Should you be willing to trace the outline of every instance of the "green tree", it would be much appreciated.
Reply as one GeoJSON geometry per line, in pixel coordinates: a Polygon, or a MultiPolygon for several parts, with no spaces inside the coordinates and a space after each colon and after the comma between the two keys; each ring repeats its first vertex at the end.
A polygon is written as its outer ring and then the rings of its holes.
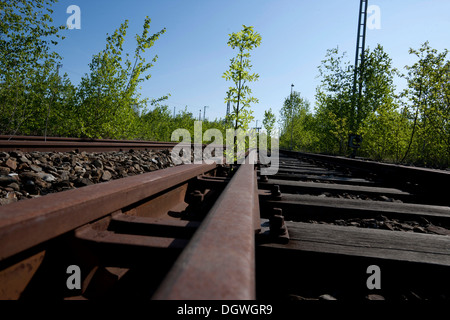
{"type": "Polygon", "coordinates": [[[247,83],[258,80],[259,75],[255,73],[250,73],[252,65],[250,63],[250,51],[259,46],[261,42],[261,35],[254,31],[252,26],[247,27],[243,24],[243,28],[240,32],[231,34],[227,45],[234,49],[238,49],[238,55],[230,60],[230,69],[224,73],[222,77],[229,81],[233,81],[234,87],[229,87],[225,101],[229,101],[233,105],[233,109],[229,116],[229,120],[234,121],[234,130],[242,129],[246,130],[253,117],[250,107],[250,103],[258,103],[258,99],[251,96],[252,91],[247,83]]]}
{"type": "Polygon", "coordinates": [[[408,134],[410,130],[410,122],[403,110],[398,110],[394,104],[383,104],[377,108],[377,111],[370,114],[361,126],[360,131],[364,137],[364,144],[362,145],[360,153],[373,159],[380,160],[391,160],[396,162],[400,161],[406,149],[408,134]]]}
{"type": "Polygon", "coordinates": [[[84,76],[78,88],[78,98],[80,102],[78,109],[78,117],[80,125],[80,135],[90,137],[128,138],[136,134],[139,115],[135,111],[146,107],[148,99],[141,99],[138,90],[139,83],[150,78],[150,74],[144,75],[157,59],[157,55],[148,64],[143,55],[166,30],[165,28],[149,37],[149,31],[151,19],[146,17],[144,22],[142,34],[135,36],[136,46],[133,60],[130,59],[129,53],[123,54],[123,46],[128,26],[128,19],[111,35],[107,37],[107,44],[105,49],[94,56],[90,64],[90,74],[84,76]]]}
{"type": "MultiPolygon", "coordinates": [[[[265,110],[264,115],[263,124],[266,131],[266,133],[261,133],[264,135],[267,142],[267,145],[270,150],[271,146],[271,139],[273,136],[275,127],[276,117],[274,113],[273,113],[271,108],[268,109],[270,110],[265,110]]],[[[265,146],[263,146],[259,144],[259,148],[261,148],[265,146]]],[[[264,137],[260,137],[260,139],[262,138],[264,139],[264,137]]],[[[265,140],[260,140],[260,141],[264,141],[265,140]]]]}
{"type": "Polygon", "coordinates": [[[52,95],[49,101],[46,118],[45,125],[47,136],[65,136],[67,137],[74,136],[78,130],[79,126],[75,111],[76,111],[77,100],[76,96],[77,92],[76,88],[70,81],[67,74],[65,74],[61,77],[57,77],[54,82],[52,90],[52,95]]]}
{"type": "Polygon", "coordinates": [[[321,79],[321,83],[316,90],[316,112],[317,118],[320,118],[318,130],[318,138],[321,144],[320,148],[328,152],[334,152],[337,143],[339,153],[344,153],[346,150],[346,143],[349,131],[349,120],[351,116],[352,100],[352,88],[353,74],[350,63],[345,52],[340,53],[338,48],[327,50],[326,56],[318,68],[321,79]]]}
{"type": "Polygon", "coordinates": [[[381,106],[385,106],[384,112],[388,111],[393,112],[398,108],[393,80],[398,73],[392,66],[391,60],[380,44],[374,50],[366,49],[365,56],[364,71],[361,77],[363,91],[361,99],[358,99],[357,113],[353,109],[352,101],[353,97],[352,87],[353,81],[353,67],[347,59],[345,53],[340,54],[338,48],[328,50],[325,59],[319,67],[319,75],[322,79],[321,84],[317,89],[316,97],[317,105],[316,111],[317,117],[321,119],[319,131],[320,135],[319,140],[329,152],[337,152],[342,154],[347,152],[347,141],[349,133],[356,133],[361,134],[365,123],[377,110],[381,106]],[[337,151],[332,141],[338,145],[337,151]]]}
{"type": "MultiPolygon", "coordinates": [[[[174,119],[171,117],[171,113],[168,106],[164,105],[158,105],[141,117],[141,137],[147,140],[164,141],[170,141],[171,135],[173,128],[174,119]]],[[[188,129],[190,127],[180,127],[188,129]]]]}
{"type": "Polygon", "coordinates": [[[52,49],[63,37],[59,33],[65,26],[56,27],[52,25],[52,6],[57,0],[40,0],[34,1],[18,0],[0,1],[0,132],[14,134],[20,130],[24,133],[43,134],[49,107],[55,100],[55,93],[54,89],[60,79],[56,73],[58,61],[62,58],[52,49]]]}
{"type": "Polygon", "coordinates": [[[263,123],[265,130],[266,128],[267,134],[270,138],[271,137],[274,129],[274,127],[276,120],[275,114],[273,113],[271,108],[270,107],[268,111],[267,109],[264,113],[264,116],[263,123]]]}
{"type": "Polygon", "coordinates": [[[400,154],[405,146],[404,142],[405,134],[408,130],[408,122],[403,113],[399,109],[399,102],[395,92],[394,78],[399,76],[399,72],[392,65],[392,60],[380,44],[373,51],[367,50],[366,55],[365,67],[362,79],[363,83],[363,95],[359,103],[360,105],[358,113],[356,115],[356,127],[358,131],[364,138],[360,153],[379,160],[388,159],[398,161],[400,154]]]}
{"type": "Polygon", "coordinates": [[[367,49],[365,56],[364,71],[361,80],[363,83],[363,96],[359,103],[359,110],[356,115],[356,129],[358,132],[360,126],[368,116],[377,111],[379,107],[384,105],[393,106],[393,110],[397,109],[395,91],[394,78],[399,75],[398,70],[392,67],[392,60],[379,43],[374,50],[367,49]]]}
{"type": "Polygon", "coordinates": [[[281,129],[280,146],[287,147],[290,149],[301,150],[310,150],[313,146],[315,138],[315,134],[313,131],[313,116],[310,111],[310,102],[295,90],[290,96],[285,98],[283,106],[280,111],[280,121],[281,129]]]}
{"type": "Polygon", "coordinates": [[[410,104],[408,108],[409,115],[412,122],[412,129],[408,140],[408,146],[402,160],[407,159],[411,153],[411,159],[416,159],[421,163],[448,166],[450,159],[450,63],[447,59],[448,50],[439,53],[436,49],[431,48],[428,42],[425,42],[419,50],[410,49],[409,53],[417,57],[418,61],[411,66],[406,66],[407,73],[405,77],[408,83],[408,88],[403,91],[402,95],[410,104]]]}
{"type": "Polygon", "coordinates": [[[280,140],[280,145],[287,147],[288,146],[291,150],[296,143],[301,144],[301,143],[297,137],[301,135],[300,131],[303,131],[303,128],[305,117],[309,112],[310,104],[308,100],[302,97],[300,93],[294,90],[290,96],[286,97],[280,112],[281,135],[280,140]]]}

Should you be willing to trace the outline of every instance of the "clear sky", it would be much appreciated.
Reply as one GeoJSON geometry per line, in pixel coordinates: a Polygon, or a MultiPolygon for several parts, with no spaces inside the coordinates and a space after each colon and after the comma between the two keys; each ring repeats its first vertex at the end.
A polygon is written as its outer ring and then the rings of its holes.
{"type": "MultiPolygon", "coordinates": [[[[347,52],[349,61],[354,61],[359,4],[358,0],[149,0],[62,0],[53,7],[55,24],[65,24],[70,14],[66,13],[68,5],[78,5],[81,10],[81,29],[63,31],[66,38],[55,48],[63,57],[61,72],[68,74],[74,84],[78,84],[83,74],[89,72],[88,65],[94,55],[105,48],[107,32],[112,34],[126,18],[130,21],[125,46],[131,56],[134,52],[134,34],[141,33],[145,15],[151,18],[150,30],[151,35],[165,27],[167,31],[146,54],[148,62],[157,54],[159,59],[150,70],[151,79],[143,84],[142,97],[156,98],[171,93],[167,104],[178,111],[186,106],[196,117],[206,105],[206,117],[211,120],[224,117],[226,111],[225,94],[231,83],[222,78],[222,74],[229,68],[229,60],[237,53],[226,45],[230,33],[240,31],[243,25],[252,26],[262,37],[262,45],[251,52],[252,70],[260,75],[259,81],[250,84],[254,97],[259,98],[259,103],[252,106],[255,118],[261,126],[264,110],[272,108],[278,118],[283,101],[290,93],[291,85],[314,105],[316,88],[319,83],[317,68],[325,56],[326,50],[338,46],[340,50],[347,52]]],[[[450,47],[450,0],[369,0],[369,4],[380,7],[381,29],[367,30],[366,46],[373,48],[380,43],[393,60],[393,65],[403,71],[403,66],[413,64],[416,59],[408,54],[409,48],[419,48],[427,39],[431,46],[440,51],[450,47]]],[[[399,80],[399,87],[405,85],[399,80]]]]}

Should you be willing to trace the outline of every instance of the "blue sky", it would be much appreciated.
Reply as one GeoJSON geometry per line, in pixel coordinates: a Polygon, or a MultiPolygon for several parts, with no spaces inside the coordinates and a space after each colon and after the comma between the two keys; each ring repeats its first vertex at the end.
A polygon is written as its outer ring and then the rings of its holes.
{"type": "MultiPolygon", "coordinates": [[[[225,97],[227,89],[231,84],[221,77],[229,67],[229,60],[237,53],[226,45],[230,33],[240,31],[243,24],[252,26],[262,37],[262,45],[251,52],[252,70],[260,75],[259,81],[250,84],[254,96],[260,100],[253,107],[255,119],[261,126],[264,110],[272,108],[277,117],[284,100],[290,93],[291,85],[314,105],[316,88],[320,81],[317,68],[325,56],[327,49],[339,47],[340,51],[347,51],[349,61],[354,61],[359,0],[146,0],[94,0],[62,0],[53,7],[55,24],[65,24],[70,14],[66,13],[68,5],[78,5],[81,10],[81,29],[63,31],[66,38],[55,48],[63,58],[61,71],[68,74],[73,84],[78,84],[82,76],[89,71],[88,65],[94,55],[105,48],[107,32],[112,34],[126,18],[130,21],[124,49],[132,55],[134,51],[134,34],[141,33],[145,15],[151,18],[150,32],[154,33],[165,27],[167,31],[146,54],[148,62],[156,55],[160,58],[149,71],[153,78],[143,84],[141,92],[143,97],[156,98],[170,93],[172,97],[165,103],[178,111],[186,106],[196,117],[206,105],[206,117],[211,120],[224,117],[226,110],[225,97]]],[[[409,48],[419,48],[427,39],[431,46],[441,51],[450,47],[450,0],[369,0],[369,5],[377,5],[380,9],[381,29],[367,30],[366,46],[373,48],[380,43],[393,60],[393,65],[403,71],[403,66],[413,64],[416,60],[408,54],[409,48]]],[[[404,86],[403,81],[397,81],[400,88],[404,86]]]]}

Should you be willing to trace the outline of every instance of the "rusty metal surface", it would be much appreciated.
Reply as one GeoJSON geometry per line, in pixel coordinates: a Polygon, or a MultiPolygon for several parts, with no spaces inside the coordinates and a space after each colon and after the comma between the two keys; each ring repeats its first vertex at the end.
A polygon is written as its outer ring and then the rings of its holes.
{"type": "MultiPolygon", "coordinates": [[[[92,152],[97,152],[116,151],[121,150],[125,151],[134,150],[152,150],[171,149],[177,146],[186,148],[205,148],[206,144],[196,145],[198,144],[185,144],[177,142],[169,142],[138,140],[125,140],[103,139],[79,138],[52,137],[34,136],[16,136],[0,135],[0,151],[8,152],[18,150],[25,152],[39,151],[44,152],[65,152],[74,150],[92,152]]],[[[226,146],[210,144],[210,148],[215,148],[219,147],[226,148],[226,146]]]]}
{"type": "Polygon", "coordinates": [[[304,157],[330,163],[342,165],[346,167],[352,167],[370,170],[370,171],[382,173],[386,175],[392,174],[396,176],[402,176],[410,178],[421,179],[428,181],[433,181],[437,183],[450,182],[450,171],[440,170],[427,168],[407,166],[398,164],[384,163],[360,159],[347,158],[340,156],[335,156],[319,154],[308,153],[280,150],[281,153],[292,156],[304,157]]]}
{"type": "Polygon", "coordinates": [[[450,171],[435,169],[372,161],[364,159],[355,159],[339,156],[335,156],[280,150],[281,153],[298,158],[311,160],[345,168],[354,174],[369,175],[383,181],[384,186],[388,186],[401,189],[405,191],[413,193],[419,202],[425,203],[430,201],[436,204],[450,206],[450,201],[447,195],[447,189],[442,187],[450,184],[450,171]]]}
{"type": "Polygon", "coordinates": [[[140,140],[128,140],[106,139],[80,138],[62,137],[55,137],[33,136],[20,136],[0,135],[0,145],[4,141],[43,141],[41,142],[48,141],[58,141],[62,142],[66,141],[73,142],[95,142],[118,143],[127,143],[138,144],[142,143],[161,144],[175,144],[177,143],[172,143],[156,141],[140,140]]]}
{"type": "Polygon", "coordinates": [[[0,300],[17,300],[36,272],[43,260],[45,255],[45,251],[41,251],[5,269],[0,271],[0,300]]]}
{"type": "Polygon", "coordinates": [[[144,203],[138,204],[135,206],[128,212],[125,214],[136,216],[144,217],[159,218],[166,217],[169,211],[177,210],[181,211],[185,209],[187,205],[184,201],[185,196],[187,188],[188,183],[184,183],[186,184],[181,185],[156,196],[154,198],[146,200],[144,203]]]}
{"type": "Polygon", "coordinates": [[[75,150],[92,152],[113,151],[122,150],[126,151],[130,150],[161,149],[173,148],[178,144],[176,143],[134,142],[114,141],[115,142],[98,140],[92,141],[53,140],[50,141],[28,140],[13,140],[9,141],[5,140],[0,140],[0,151],[9,151],[20,150],[25,152],[36,151],[48,152],[57,151],[63,152],[75,150]]]}
{"type": "Polygon", "coordinates": [[[189,164],[165,169],[95,185],[48,195],[42,197],[14,203],[0,207],[0,261],[29,248],[58,236],[92,221],[112,213],[120,209],[156,194],[216,168],[215,164],[203,164],[199,165],[189,164]]]}
{"type": "MultiPolygon", "coordinates": [[[[255,190],[256,178],[254,164],[242,164],[208,214],[198,230],[178,259],[174,266],[152,299],[159,300],[186,299],[191,300],[203,299],[207,300],[238,299],[255,299],[255,225],[255,215],[259,214],[255,199],[256,195],[255,190]]],[[[251,152],[248,157],[255,157],[257,153],[251,152]]]]}
{"type": "Polygon", "coordinates": [[[257,195],[253,197],[254,201],[253,218],[253,219],[255,234],[259,234],[261,231],[261,221],[260,216],[259,197],[259,193],[257,179],[257,173],[255,169],[254,174],[254,178],[256,182],[254,185],[254,194],[257,195]]]}
{"type": "MultiPolygon", "coordinates": [[[[130,143],[137,144],[141,143],[162,144],[167,144],[168,142],[155,141],[147,140],[127,140],[105,139],[81,138],[75,138],[55,137],[33,136],[18,136],[0,135],[0,141],[59,141],[82,142],[96,142],[119,143],[130,143]]],[[[175,142],[172,144],[176,144],[175,142]]]]}
{"type": "Polygon", "coordinates": [[[119,245],[123,246],[136,247],[161,248],[165,249],[168,248],[184,248],[188,241],[184,239],[137,235],[129,234],[119,234],[106,230],[96,230],[88,226],[76,230],[76,237],[81,240],[96,242],[104,244],[119,245]]]}

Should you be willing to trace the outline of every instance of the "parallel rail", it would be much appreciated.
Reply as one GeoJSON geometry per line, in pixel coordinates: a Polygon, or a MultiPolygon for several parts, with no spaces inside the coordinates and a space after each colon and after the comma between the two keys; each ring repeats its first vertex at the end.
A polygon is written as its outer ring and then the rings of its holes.
{"type": "Polygon", "coordinates": [[[256,161],[256,151],[252,151],[247,158],[247,163],[241,165],[211,209],[199,229],[183,252],[160,288],[154,298],[165,300],[169,299],[180,300],[195,299],[206,300],[211,299],[215,300],[256,299],[255,268],[255,260],[254,253],[255,241],[254,236],[255,230],[260,230],[259,209],[256,190],[256,173],[253,165],[256,161]]]}
{"type": "Polygon", "coordinates": [[[273,176],[261,176],[256,152],[249,152],[246,163],[240,165],[196,164],[179,166],[19,202],[0,207],[0,299],[107,299],[111,298],[164,300],[219,299],[330,299],[358,300],[370,297],[390,299],[450,299],[450,210],[448,197],[434,184],[448,182],[449,172],[405,167],[352,159],[282,151],[278,173],[273,176]],[[381,271],[381,289],[368,288],[368,266],[377,266],[381,271]],[[68,266],[78,266],[81,271],[81,288],[68,288],[68,266]]]}
{"type": "Polygon", "coordinates": [[[432,198],[436,201],[445,201],[449,204],[446,187],[450,184],[450,171],[408,166],[395,164],[377,162],[358,159],[353,159],[339,156],[335,156],[297,152],[282,150],[285,155],[315,160],[324,163],[347,168],[358,174],[376,176],[387,184],[407,189],[414,193],[418,196],[422,196],[432,198]]]}
{"type": "Polygon", "coordinates": [[[258,288],[259,297],[276,299],[282,296],[294,299],[326,299],[333,298],[348,300],[378,299],[401,300],[429,299],[434,300],[450,300],[450,202],[441,183],[448,182],[450,175],[447,171],[407,167],[338,157],[283,151],[280,160],[280,170],[276,176],[262,177],[259,183],[261,216],[264,223],[275,213],[284,215],[290,239],[288,243],[265,243],[261,240],[257,248],[257,265],[260,266],[257,283],[266,282],[258,288]],[[367,284],[371,281],[370,266],[379,266],[381,284],[380,289],[372,288],[367,284]],[[270,274],[283,274],[289,281],[266,277],[270,274]],[[279,262],[267,268],[264,262],[268,260],[279,262]]]}
{"type": "Polygon", "coordinates": [[[32,136],[10,136],[0,135],[0,151],[10,151],[19,150],[25,152],[39,151],[46,152],[53,152],[57,151],[62,152],[76,150],[80,151],[97,152],[112,151],[121,150],[125,151],[134,150],[171,149],[177,145],[177,143],[167,142],[148,141],[132,140],[128,141],[108,139],[93,139],[52,137],[32,136]]]}
{"type": "Polygon", "coordinates": [[[151,298],[158,287],[160,293],[154,297],[193,299],[202,297],[219,299],[230,298],[255,299],[254,250],[254,232],[259,228],[256,186],[256,172],[253,164],[241,164],[232,177],[220,177],[225,168],[216,164],[203,163],[179,166],[59,193],[0,207],[0,298],[7,299],[50,297],[62,299],[98,299],[114,296],[151,298]],[[208,279],[216,285],[207,282],[195,292],[190,285],[187,291],[180,290],[179,281],[173,286],[170,275],[166,280],[166,284],[158,285],[173,263],[173,272],[189,283],[198,281],[192,270],[187,273],[178,269],[180,265],[185,265],[186,259],[190,268],[201,268],[206,259],[207,267],[215,264],[208,279]],[[72,291],[66,288],[65,271],[69,265],[80,266],[83,285],[79,290],[72,291]],[[142,278],[148,278],[148,273],[153,274],[146,285],[132,279],[142,272],[142,278]],[[131,292],[119,288],[125,281],[131,292]],[[254,207],[250,215],[246,215],[248,204],[254,207]],[[183,252],[180,262],[176,262],[177,257],[183,252]],[[232,204],[239,209],[230,211],[232,204]],[[233,244],[226,240],[230,237],[234,240],[233,244]]]}

